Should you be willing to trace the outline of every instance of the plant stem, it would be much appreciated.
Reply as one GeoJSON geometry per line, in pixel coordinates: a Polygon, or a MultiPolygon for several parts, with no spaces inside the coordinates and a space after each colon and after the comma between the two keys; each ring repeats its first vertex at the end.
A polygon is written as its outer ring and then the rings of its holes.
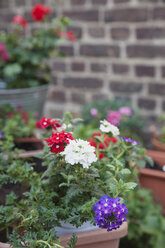
{"type": "MultiPolygon", "coordinates": [[[[38,240],[37,242],[36,240],[36,245],[38,243],[42,243],[46,245],[50,248],[52,248],[52,246],[50,246],[47,242],[42,240],[38,240]]],[[[61,248],[65,248],[63,246],[56,244],[55,243],[55,247],[61,248]]]]}

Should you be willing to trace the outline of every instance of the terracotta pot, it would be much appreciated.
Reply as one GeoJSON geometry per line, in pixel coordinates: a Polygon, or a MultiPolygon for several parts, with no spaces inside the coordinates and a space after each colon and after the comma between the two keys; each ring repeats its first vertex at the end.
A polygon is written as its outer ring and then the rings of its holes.
{"type": "MultiPolygon", "coordinates": [[[[81,232],[76,234],[78,239],[75,248],[118,248],[119,246],[119,242],[122,237],[126,236],[127,232],[127,223],[123,223],[123,224],[119,229],[109,232],[106,231],[108,230],[102,229],[85,232],[81,232]]],[[[61,245],[65,247],[71,236],[71,234],[68,234],[61,236],[61,245]]]]}
{"type": "Polygon", "coordinates": [[[10,245],[3,243],[0,242],[0,248],[11,248],[10,245]]]}
{"type": "Polygon", "coordinates": [[[31,151],[43,149],[44,143],[43,145],[43,141],[39,138],[34,136],[32,137],[26,137],[20,138],[15,140],[15,145],[16,143],[17,148],[23,149],[27,151],[31,151]]]}
{"type": "Polygon", "coordinates": [[[161,136],[160,134],[159,136],[155,136],[152,138],[152,142],[153,148],[157,150],[164,151],[165,153],[165,143],[160,142],[159,139],[161,136]]]}
{"type": "MultiPolygon", "coordinates": [[[[108,232],[104,229],[100,230],[102,229],[92,231],[77,233],[78,240],[76,245],[75,248],[118,248],[120,239],[121,238],[127,235],[128,228],[127,223],[123,223],[123,224],[119,229],[109,232],[108,232]]],[[[66,247],[67,243],[69,240],[71,236],[71,234],[67,234],[60,237],[62,242],[61,243],[62,246],[66,247]]],[[[0,243],[0,248],[12,248],[7,244],[6,244],[0,243]]]]}
{"type": "Polygon", "coordinates": [[[29,158],[31,162],[32,162],[36,165],[34,165],[34,170],[38,172],[42,172],[45,171],[46,167],[44,167],[41,165],[42,161],[42,159],[36,158],[35,155],[40,154],[44,153],[43,152],[44,143],[43,142],[40,138],[36,137],[27,137],[25,138],[21,138],[16,140],[15,142],[18,148],[24,149],[26,151],[24,152],[19,153],[19,157],[25,158],[29,158]]]}
{"type": "MultiPolygon", "coordinates": [[[[139,174],[140,185],[144,188],[151,190],[154,195],[154,200],[160,202],[163,208],[163,212],[165,215],[165,195],[164,191],[165,187],[165,172],[151,169],[145,168],[147,169],[142,169],[138,168],[139,174]]],[[[148,157],[149,155],[161,168],[165,163],[165,154],[164,152],[148,150],[147,153],[148,157]]]]}

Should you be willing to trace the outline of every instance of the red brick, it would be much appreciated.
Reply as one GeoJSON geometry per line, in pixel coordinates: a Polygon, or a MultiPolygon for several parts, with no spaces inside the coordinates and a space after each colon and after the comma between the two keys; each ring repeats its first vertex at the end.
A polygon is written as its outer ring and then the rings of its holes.
{"type": "Polygon", "coordinates": [[[113,9],[105,11],[105,21],[108,22],[143,22],[148,20],[148,13],[149,13],[147,9],[143,8],[123,8],[121,9],[113,9]]]}
{"type": "Polygon", "coordinates": [[[165,38],[165,28],[153,27],[145,27],[143,28],[138,28],[136,31],[136,35],[137,39],[156,39],[165,38]]]}
{"type": "Polygon", "coordinates": [[[112,69],[115,74],[124,74],[128,73],[129,69],[129,66],[124,64],[112,64],[112,69]]]}
{"type": "Polygon", "coordinates": [[[83,88],[90,89],[101,88],[103,85],[103,80],[98,78],[84,77],[85,78],[69,77],[64,79],[64,86],[66,87],[83,88]]]}
{"type": "Polygon", "coordinates": [[[88,34],[92,37],[97,38],[101,38],[105,37],[105,29],[102,27],[91,27],[89,28],[88,29],[88,34]]]}
{"type": "Polygon", "coordinates": [[[116,28],[111,28],[110,32],[112,39],[119,40],[125,40],[129,38],[130,34],[129,30],[128,28],[124,28],[118,27],[116,28]]]}
{"type": "Polygon", "coordinates": [[[71,65],[72,72],[73,71],[84,71],[85,67],[84,63],[80,62],[73,62],[71,65]]]}
{"type": "MultiPolygon", "coordinates": [[[[109,0],[91,0],[93,5],[95,4],[98,5],[103,5],[107,4],[107,1],[109,0]]],[[[88,0],[88,1],[89,1],[90,0],[88,0]]]]}
{"type": "Polygon", "coordinates": [[[127,48],[127,53],[128,57],[137,58],[159,58],[157,57],[164,58],[165,56],[165,46],[151,45],[129,45],[127,48]]]}
{"type": "Polygon", "coordinates": [[[65,72],[66,71],[66,67],[65,63],[57,61],[54,61],[52,66],[54,71],[65,72]]]}
{"type": "Polygon", "coordinates": [[[153,9],[153,19],[156,20],[165,20],[165,7],[157,7],[153,9]]]}
{"type": "Polygon", "coordinates": [[[71,96],[71,100],[76,103],[84,104],[85,102],[85,94],[76,93],[72,93],[71,96]]]}
{"type": "Polygon", "coordinates": [[[165,94],[165,84],[157,83],[150,83],[149,86],[149,93],[155,95],[160,95],[164,96],[165,94]]]}
{"type": "Polygon", "coordinates": [[[114,92],[130,93],[136,93],[141,92],[142,88],[142,84],[140,83],[130,82],[126,83],[117,81],[114,81],[110,82],[110,90],[112,90],[114,92]]]}
{"type": "Polygon", "coordinates": [[[114,3],[118,4],[123,3],[127,3],[131,1],[129,0],[114,0],[114,3]]]}
{"type": "Polygon", "coordinates": [[[119,57],[120,53],[119,47],[117,46],[101,44],[97,45],[85,44],[80,47],[80,54],[84,56],[88,56],[89,58],[89,56],[98,57],[119,57]]]}
{"type": "Polygon", "coordinates": [[[50,96],[48,96],[49,100],[56,102],[61,102],[61,103],[66,101],[66,97],[64,91],[54,90],[50,92],[50,96]]]}
{"type": "Polygon", "coordinates": [[[155,73],[155,68],[153,66],[141,65],[137,65],[135,68],[136,76],[141,77],[145,76],[150,77],[154,77],[155,73]]]}
{"type": "Polygon", "coordinates": [[[73,46],[69,45],[60,45],[58,49],[60,52],[60,54],[61,52],[63,56],[73,56],[74,54],[74,50],[73,46]]]}
{"type": "Polygon", "coordinates": [[[86,0],[70,0],[72,5],[74,6],[75,5],[84,5],[86,2],[86,0]]]}
{"type": "Polygon", "coordinates": [[[107,65],[106,64],[96,63],[92,63],[91,66],[91,71],[98,73],[103,72],[107,72],[107,65]]]}
{"type": "Polygon", "coordinates": [[[73,10],[69,11],[65,11],[64,10],[63,15],[68,17],[72,19],[72,20],[83,21],[98,21],[99,19],[99,15],[97,10],[73,10]]]}
{"type": "Polygon", "coordinates": [[[156,101],[151,99],[143,98],[139,98],[138,101],[138,106],[141,108],[148,110],[154,110],[156,106],[156,101]]]}

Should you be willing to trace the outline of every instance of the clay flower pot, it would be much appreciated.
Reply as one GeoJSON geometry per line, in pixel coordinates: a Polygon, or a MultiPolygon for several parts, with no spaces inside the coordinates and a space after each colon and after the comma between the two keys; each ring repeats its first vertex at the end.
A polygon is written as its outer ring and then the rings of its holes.
{"type": "Polygon", "coordinates": [[[17,147],[18,148],[23,149],[27,151],[31,151],[38,150],[42,149],[44,145],[41,139],[37,137],[33,136],[34,137],[26,137],[20,138],[15,140],[15,144],[17,147]]]}
{"type": "Polygon", "coordinates": [[[163,151],[165,152],[165,143],[164,143],[160,141],[159,142],[159,138],[162,136],[160,135],[158,136],[154,136],[152,139],[152,144],[154,148],[154,149],[158,150],[163,151]]]}
{"type": "MultiPolygon", "coordinates": [[[[118,248],[120,239],[121,238],[127,235],[127,229],[128,227],[126,222],[122,224],[122,225],[119,229],[108,232],[104,229],[100,229],[86,232],[80,232],[76,234],[78,239],[75,248],[118,248]]],[[[61,240],[61,245],[65,247],[71,236],[71,234],[68,234],[60,236],[61,240]]]]}
{"type": "MultiPolygon", "coordinates": [[[[111,231],[112,232],[107,232],[107,230],[103,229],[96,230],[92,231],[84,232],[77,233],[77,237],[78,239],[75,248],[118,248],[120,239],[121,238],[127,235],[127,224],[125,221],[119,229],[111,231]]],[[[62,246],[66,247],[67,243],[69,240],[71,236],[71,234],[67,234],[60,237],[62,242],[61,243],[62,246]]],[[[10,245],[2,243],[0,243],[0,248],[11,248],[10,245]]]]}
{"type": "MultiPolygon", "coordinates": [[[[165,187],[165,172],[151,169],[148,168],[144,169],[139,168],[138,171],[139,171],[139,175],[140,185],[144,188],[151,190],[154,196],[154,200],[160,202],[163,208],[163,212],[165,215],[165,195],[164,191],[165,187]]],[[[164,167],[162,166],[165,165],[165,154],[164,152],[148,150],[147,153],[147,155],[151,157],[160,167],[164,167]]]]}
{"type": "Polygon", "coordinates": [[[44,153],[43,152],[44,143],[43,142],[40,138],[33,136],[35,137],[29,137],[21,138],[16,140],[15,143],[18,148],[23,149],[26,151],[24,152],[19,153],[19,157],[25,158],[29,158],[31,162],[32,162],[36,165],[34,165],[34,170],[38,172],[44,172],[46,167],[41,166],[42,160],[36,157],[35,156],[35,155],[40,154],[44,153]]]}

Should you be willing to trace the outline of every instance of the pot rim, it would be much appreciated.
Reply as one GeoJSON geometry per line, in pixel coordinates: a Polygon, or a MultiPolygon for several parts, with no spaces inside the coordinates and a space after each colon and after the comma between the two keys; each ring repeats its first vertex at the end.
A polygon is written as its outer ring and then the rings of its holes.
{"type": "Polygon", "coordinates": [[[18,94],[27,93],[31,93],[35,91],[47,89],[48,88],[50,84],[47,84],[43,85],[35,87],[27,88],[11,89],[3,89],[0,91],[0,95],[13,94],[18,94]]]}

